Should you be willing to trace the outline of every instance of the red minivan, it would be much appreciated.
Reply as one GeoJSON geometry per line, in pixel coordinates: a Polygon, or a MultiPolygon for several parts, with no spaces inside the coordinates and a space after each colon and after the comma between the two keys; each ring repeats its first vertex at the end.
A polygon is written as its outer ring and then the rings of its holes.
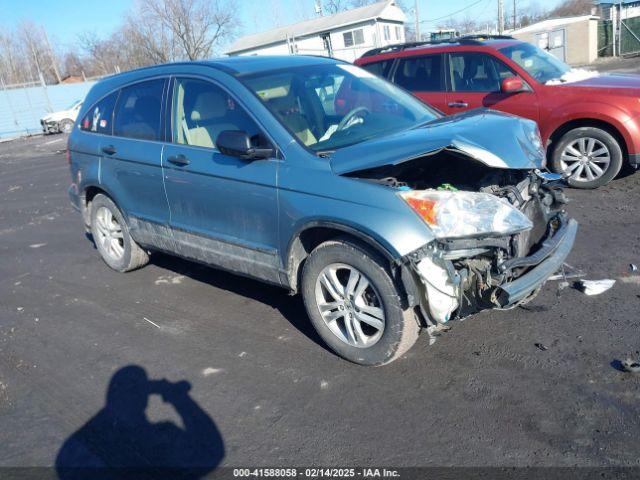
{"type": "Polygon", "coordinates": [[[448,114],[481,107],[492,108],[535,120],[548,147],[548,163],[553,171],[570,173],[569,185],[579,188],[596,188],[612,180],[619,172],[625,161],[636,168],[640,162],[640,75],[603,74],[573,69],[550,54],[528,43],[505,36],[474,36],[433,43],[402,44],[369,51],[355,63],[371,72],[384,77],[411,92],[425,102],[448,114]]]}

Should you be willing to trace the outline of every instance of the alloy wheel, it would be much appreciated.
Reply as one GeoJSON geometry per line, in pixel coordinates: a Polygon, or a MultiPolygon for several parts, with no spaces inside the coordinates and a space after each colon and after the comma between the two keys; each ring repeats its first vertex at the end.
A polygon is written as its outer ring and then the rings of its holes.
{"type": "Polygon", "coordinates": [[[342,341],[353,347],[364,348],[372,346],[381,338],[385,328],[385,316],[380,296],[371,282],[362,272],[349,265],[338,263],[328,265],[322,270],[316,281],[315,293],[317,305],[322,318],[331,332],[342,341]]]}
{"type": "Polygon", "coordinates": [[[124,254],[124,244],[122,228],[117,219],[108,208],[101,206],[96,213],[96,228],[98,236],[96,240],[102,247],[105,254],[116,260],[120,260],[124,254]]]}
{"type": "Polygon", "coordinates": [[[583,137],[577,139],[566,146],[561,154],[560,162],[562,170],[571,174],[571,179],[578,182],[590,182],[598,179],[603,176],[609,167],[611,160],[611,154],[608,147],[598,139],[590,137],[583,137]]]}

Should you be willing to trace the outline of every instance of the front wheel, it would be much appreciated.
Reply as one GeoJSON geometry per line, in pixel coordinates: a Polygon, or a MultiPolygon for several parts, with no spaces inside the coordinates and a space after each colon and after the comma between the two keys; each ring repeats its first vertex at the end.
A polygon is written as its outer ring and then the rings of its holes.
{"type": "Polygon", "coordinates": [[[59,131],[66,134],[71,133],[74,123],[73,121],[69,119],[64,119],[66,120],[62,120],[59,124],[59,131]]]}
{"type": "Polygon", "coordinates": [[[311,253],[304,264],[302,276],[302,294],[308,314],[316,330],[330,348],[345,359],[361,365],[380,365],[391,362],[405,353],[417,340],[420,328],[412,309],[403,310],[398,290],[387,269],[384,260],[373,250],[349,239],[339,239],[323,243],[311,253]]]}
{"type": "Polygon", "coordinates": [[[601,129],[593,127],[581,127],[569,131],[559,140],[553,151],[551,162],[552,169],[558,173],[569,173],[568,184],[574,188],[591,189],[604,185],[613,179],[619,172],[622,166],[622,150],[617,140],[609,133],[601,129]]]}

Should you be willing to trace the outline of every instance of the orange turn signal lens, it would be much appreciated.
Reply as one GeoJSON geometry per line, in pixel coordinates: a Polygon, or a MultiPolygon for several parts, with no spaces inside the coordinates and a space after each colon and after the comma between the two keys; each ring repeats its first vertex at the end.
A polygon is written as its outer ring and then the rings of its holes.
{"type": "Polygon", "coordinates": [[[437,201],[430,199],[425,199],[409,195],[403,195],[404,200],[421,216],[421,218],[430,225],[437,225],[437,201]]]}

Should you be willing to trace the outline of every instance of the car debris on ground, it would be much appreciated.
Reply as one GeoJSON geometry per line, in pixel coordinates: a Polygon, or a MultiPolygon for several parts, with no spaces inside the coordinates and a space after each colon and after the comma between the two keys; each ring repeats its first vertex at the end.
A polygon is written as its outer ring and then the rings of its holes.
{"type": "Polygon", "coordinates": [[[581,280],[575,283],[576,287],[584,293],[584,294],[592,296],[601,294],[613,287],[616,281],[612,279],[602,279],[600,280],[581,280]]]}
{"type": "Polygon", "coordinates": [[[625,361],[621,362],[622,369],[626,372],[631,373],[640,373],[640,360],[635,360],[628,358],[625,361]]]}

